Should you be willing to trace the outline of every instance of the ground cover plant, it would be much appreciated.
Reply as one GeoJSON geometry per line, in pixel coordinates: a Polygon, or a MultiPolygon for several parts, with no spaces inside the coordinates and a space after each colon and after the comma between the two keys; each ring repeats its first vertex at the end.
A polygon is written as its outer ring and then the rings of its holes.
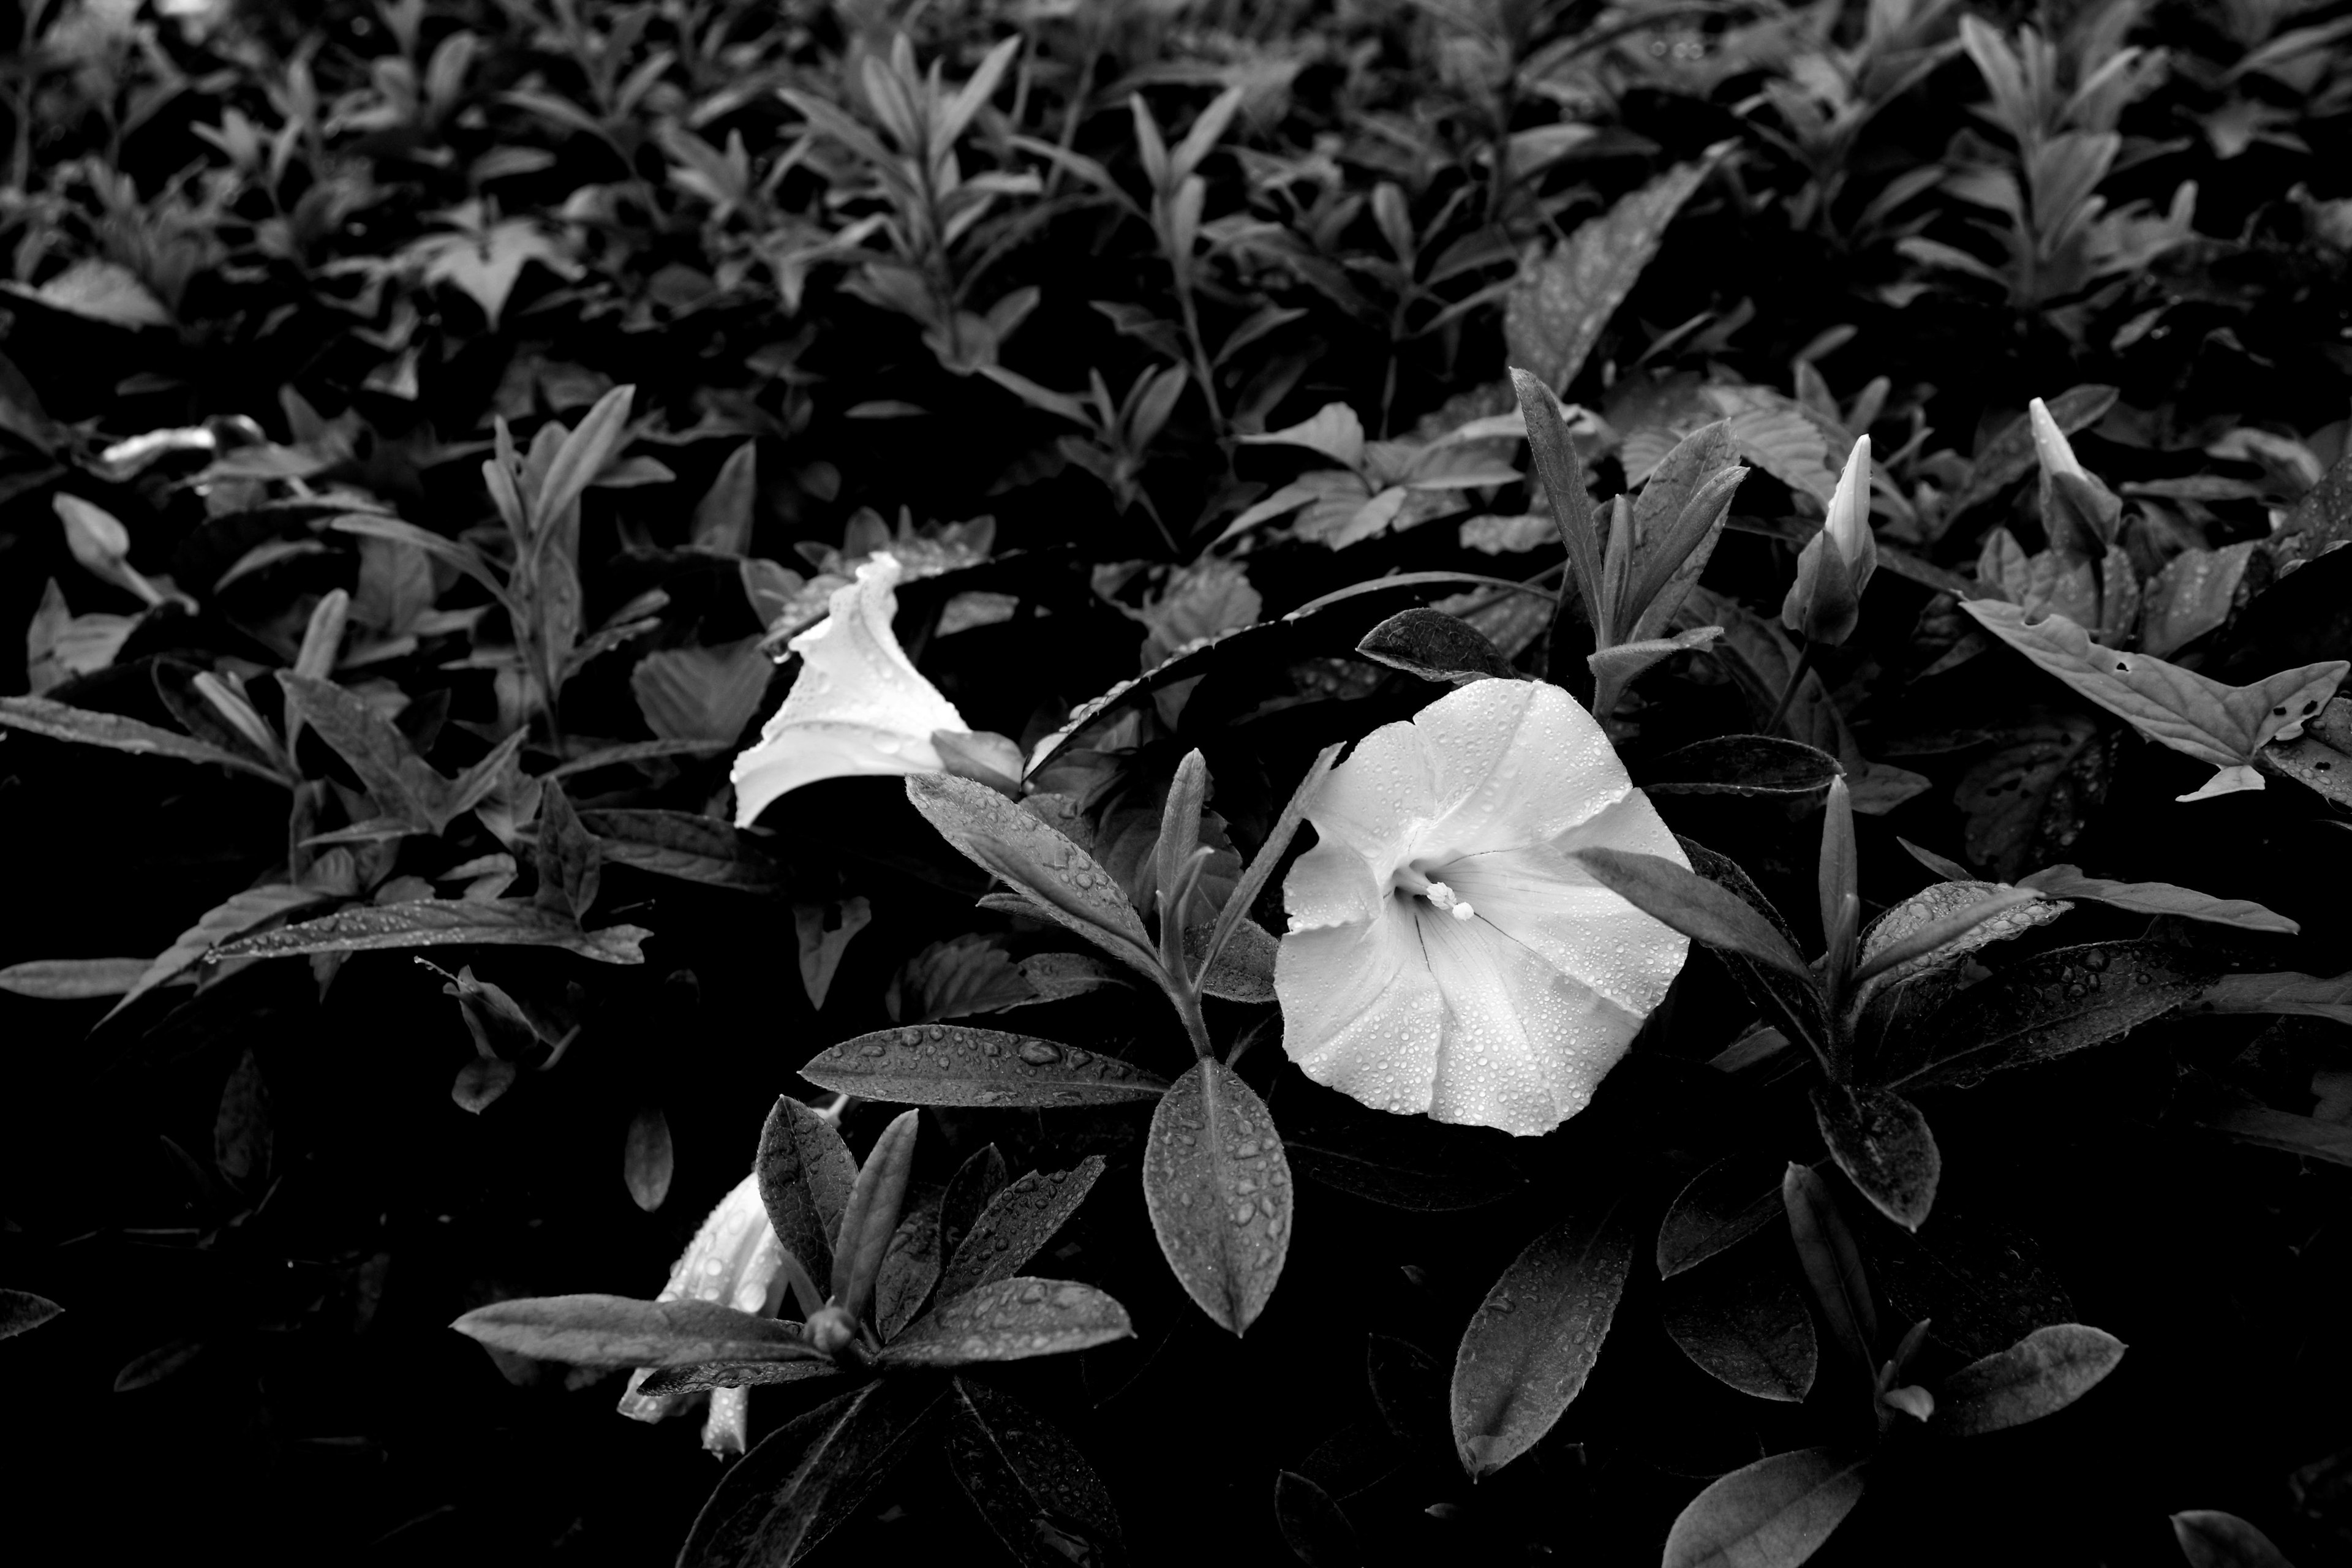
{"type": "Polygon", "coordinates": [[[0,616],[24,654],[0,661],[1,1005],[13,1107],[0,1233],[0,1360],[20,1397],[5,1473],[114,1555],[204,1548],[253,1561],[1271,1563],[2330,1563],[2352,1551],[2344,1311],[2352,1156],[2352,14],[2336,3],[1433,0],[48,0],[12,11],[0,240],[0,616]]]}

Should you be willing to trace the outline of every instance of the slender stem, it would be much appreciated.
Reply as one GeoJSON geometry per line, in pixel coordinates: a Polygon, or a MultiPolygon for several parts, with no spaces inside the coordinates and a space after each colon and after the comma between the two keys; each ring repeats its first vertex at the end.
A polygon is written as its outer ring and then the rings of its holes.
{"type": "Polygon", "coordinates": [[[1804,647],[1783,688],[1765,727],[1765,732],[1769,733],[1780,727],[1790,706],[1796,692],[1808,674],[1811,672],[1819,645],[1809,640],[1804,647]]]}
{"type": "Polygon", "coordinates": [[[1197,991],[1190,983],[1171,981],[1166,988],[1185,1025],[1189,1037],[1198,1058],[1205,1059],[1214,1054],[1197,991]]]}

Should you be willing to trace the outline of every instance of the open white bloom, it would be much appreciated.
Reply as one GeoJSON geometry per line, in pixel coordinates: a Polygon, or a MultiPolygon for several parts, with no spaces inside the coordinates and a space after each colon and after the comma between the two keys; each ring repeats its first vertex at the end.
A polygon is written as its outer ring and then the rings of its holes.
{"type": "MultiPolygon", "coordinates": [[[[773,1312],[782,1299],[783,1251],[761,1198],[756,1171],[728,1194],[708,1216],[675,1268],[657,1301],[692,1299],[762,1315],[773,1312]]],[[[747,1388],[710,1390],[710,1405],[703,1434],[703,1446],[714,1454],[742,1453],[747,1442],[747,1388]]],[[[680,1411],[698,1395],[648,1396],[636,1391],[648,1374],[641,1369],[634,1373],[617,1406],[622,1414],[639,1420],[656,1421],[680,1411]]]]}
{"type": "Polygon", "coordinates": [[[937,731],[971,732],[956,709],[910,662],[896,639],[892,626],[902,566],[895,556],[880,552],[858,567],[855,581],[833,593],[828,617],[793,638],[789,646],[804,662],[791,691],[755,744],[737,756],[730,776],[737,794],[737,826],[750,826],[771,802],[787,792],[820,779],[857,774],[908,774],[943,771],[945,764],[931,738],[937,731]]]}
{"type": "Polygon", "coordinates": [[[1457,689],[1406,721],[1376,730],[1326,781],[1306,811],[1320,840],[1293,866],[1284,887],[1290,923],[1276,967],[1286,1051],[1310,1077],[1378,1109],[1539,1135],[1581,1110],[1683,966],[1687,940],[1592,880],[1570,852],[1601,846],[1688,861],[1591,715],[1558,686],[1488,679],[1457,689]]]}

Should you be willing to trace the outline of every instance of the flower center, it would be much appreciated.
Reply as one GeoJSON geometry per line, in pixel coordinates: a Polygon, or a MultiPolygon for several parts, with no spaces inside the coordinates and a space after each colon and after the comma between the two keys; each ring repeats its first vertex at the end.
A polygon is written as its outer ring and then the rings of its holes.
{"type": "Polygon", "coordinates": [[[1396,886],[1407,894],[1423,897],[1437,910],[1448,912],[1457,921],[1466,921],[1475,917],[1475,911],[1470,901],[1460,899],[1445,882],[1426,879],[1416,868],[1407,867],[1397,875],[1396,886]]]}

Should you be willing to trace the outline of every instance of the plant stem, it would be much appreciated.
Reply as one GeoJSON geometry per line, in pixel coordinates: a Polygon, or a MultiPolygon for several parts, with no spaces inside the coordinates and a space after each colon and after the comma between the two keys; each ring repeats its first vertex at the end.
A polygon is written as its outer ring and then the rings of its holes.
{"type": "Polygon", "coordinates": [[[1791,670],[1765,727],[1765,732],[1769,733],[1780,727],[1790,706],[1795,694],[1805,678],[1811,670],[1815,660],[1818,645],[1809,640],[1801,652],[1797,663],[1791,670]]]}

